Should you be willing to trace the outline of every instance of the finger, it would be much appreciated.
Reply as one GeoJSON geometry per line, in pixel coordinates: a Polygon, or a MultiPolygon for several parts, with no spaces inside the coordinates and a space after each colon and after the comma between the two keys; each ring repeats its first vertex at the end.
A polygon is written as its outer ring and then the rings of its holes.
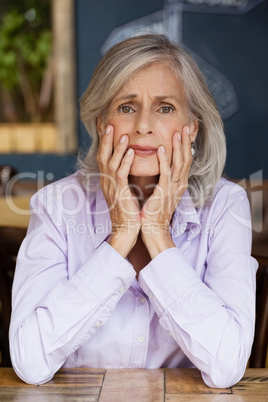
{"type": "Polygon", "coordinates": [[[129,143],[129,139],[128,135],[124,134],[126,135],[122,135],[114,150],[114,151],[108,163],[109,172],[112,174],[115,174],[120,166],[122,162],[125,153],[127,149],[129,143]]]}
{"type": "Polygon", "coordinates": [[[175,132],[172,139],[172,143],[173,149],[172,158],[171,175],[171,179],[176,182],[180,179],[183,166],[183,148],[181,135],[179,132],[175,132]]]}
{"type": "Polygon", "coordinates": [[[120,166],[117,171],[116,177],[119,185],[123,187],[123,186],[128,185],[128,177],[132,163],[133,163],[135,154],[133,149],[131,148],[129,148],[123,158],[120,166]]]}
{"type": "Polygon", "coordinates": [[[193,159],[191,151],[191,140],[189,128],[188,126],[184,126],[182,130],[182,144],[183,164],[182,175],[186,174],[188,179],[188,175],[190,168],[193,159]]]}
{"type": "Polygon", "coordinates": [[[106,172],[107,170],[108,161],[110,160],[112,154],[113,148],[113,126],[109,124],[106,128],[105,132],[101,135],[97,154],[97,161],[99,168],[100,172],[106,172]]]}
{"type": "Polygon", "coordinates": [[[171,172],[169,159],[164,146],[162,144],[157,150],[157,155],[159,162],[159,168],[160,172],[159,179],[158,183],[154,189],[153,194],[149,198],[143,207],[142,210],[141,216],[145,216],[149,217],[154,220],[157,220],[159,213],[162,215],[164,210],[169,206],[165,203],[166,197],[169,193],[169,185],[171,172]]]}
{"type": "Polygon", "coordinates": [[[158,149],[157,151],[157,155],[159,160],[160,172],[159,180],[159,184],[161,187],[165,187],[168,181],[170,181],[171,174],[171,170],[169,164],[168,157],[165,149],[163,145],[161,145],[158,149]]]}

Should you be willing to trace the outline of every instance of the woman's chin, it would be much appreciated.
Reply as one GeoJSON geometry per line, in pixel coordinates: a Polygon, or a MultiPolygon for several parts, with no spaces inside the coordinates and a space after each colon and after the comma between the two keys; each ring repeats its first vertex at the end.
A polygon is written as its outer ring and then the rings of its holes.
{"type": "Polygon", "coordinates": [[[134,160],[130,169],[130,175],[142,177],[154,176],[159,175],[159,162],[156,156],[151,156],[147,158],[135,156],[134,160]]]}
{"type": "Polygon", "coordinates": [[[136,167],[135,166],[131,167],[130,172],[129,174],[133,176],[144,177],[156,176],[159,175],[159,167],[157,166],[158,167],[144,168],[146,167],[142,168],[141,166],[136,167]]]}

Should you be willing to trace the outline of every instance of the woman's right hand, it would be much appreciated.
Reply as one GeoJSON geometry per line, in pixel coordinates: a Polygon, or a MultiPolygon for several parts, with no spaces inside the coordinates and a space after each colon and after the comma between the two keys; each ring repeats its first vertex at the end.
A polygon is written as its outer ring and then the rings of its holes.
{"type": "Polygon", "coordinates": [[[125,258],[136,243],[141,224],[139,205],[138,201],[132,193],[128,183],[128,177],[134,158],[134,149],[127,150],[129,139],[128,135],[123,135],[113,151],[113,143],[114,129],[112,125],[107,125],[105,132],[101,136],[97,155],[97,159],[100,175],[100,184],[107,204],[109,208],[112,230],[107,242],[113,247],[125,258]]]}

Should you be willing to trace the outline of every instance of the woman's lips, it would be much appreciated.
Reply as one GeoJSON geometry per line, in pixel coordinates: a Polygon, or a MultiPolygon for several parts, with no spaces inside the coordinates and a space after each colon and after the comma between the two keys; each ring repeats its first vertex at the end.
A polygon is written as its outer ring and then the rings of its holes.
{"type": "Polygon", "coordinates": [[[134,149],[135,155],[142,156],[144,157],[156,154],[156,150],[146,150],[134,149]]]}
{"type": "Polygon", "coordinates": [[[134,150],[135,154],[136,155],[145,157],[150,156],[156,154],[157,150],[158,149],[150,146],[143,146],[133,145],[129,145],[129,148],[132,148],[134,150]]]}

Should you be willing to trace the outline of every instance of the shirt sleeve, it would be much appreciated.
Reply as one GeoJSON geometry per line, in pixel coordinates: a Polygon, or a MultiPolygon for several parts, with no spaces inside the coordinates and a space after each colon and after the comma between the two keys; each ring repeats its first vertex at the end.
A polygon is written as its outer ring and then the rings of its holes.
{"type": "Polygon", "coordinates": [[[28,383],[39,384],[49,381],[69,356],[92,336],[100,326],[106,322],[114,310],[118,302],[131,283],[135,276],[135,272],[131,264],[124,259],[105,241],[93,251],[85,263],[70,280],[68,276],[68,263],[67,240],[64,234],[54,222],[51,216],[40,202],[39,197],[33,196],[31,203],[32,216],[27,235],[23,242],[19,252],[13,285],[12,298],[12,312],[10,330],[10,350],[11,358],[14,369],[20,378],[28,383]]]}
{"type": "Polygon", "coordinates": [[[212,229],[208,244],[205,275],[201,280],[180,250],[176,247],[165,250],[150,262],[141,272],[139,278],[140,285],[149,296],[157,314],[161,325],[170,332],[184,353],[201,372],[203,379],[208,386],[224,388],[228,387],[239,381],[244,373],[251,350],[254,334],[255,312],[255,278],[257,263],[251,256],[251,241],[250,214],[249,204],[245,192],[242,190],[234,193],[231,197],[220,200],[218,205],[211,217],[212,229]]]}

